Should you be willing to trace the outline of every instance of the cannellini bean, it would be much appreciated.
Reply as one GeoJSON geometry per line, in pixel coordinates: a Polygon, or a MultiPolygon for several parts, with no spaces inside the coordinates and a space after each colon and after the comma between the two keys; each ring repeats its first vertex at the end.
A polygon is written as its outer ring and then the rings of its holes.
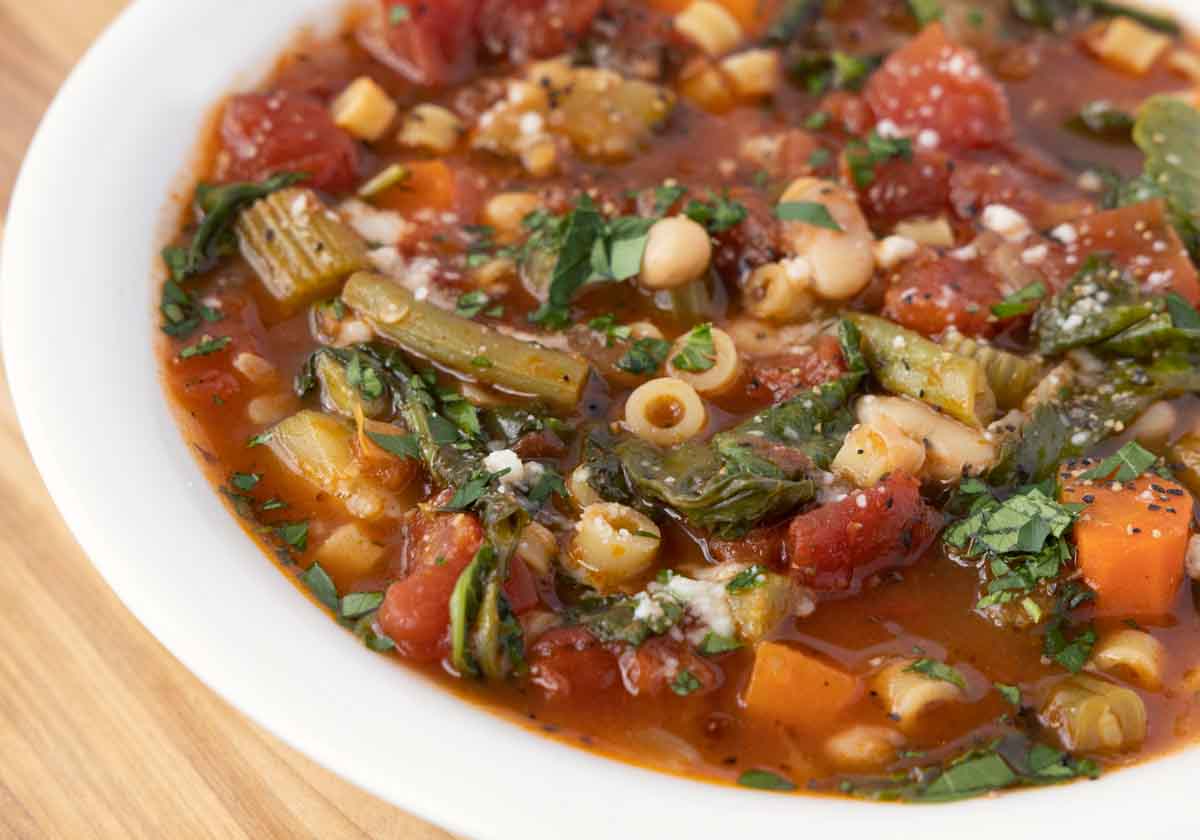
{"type": "Polygon", "coordinates": [[[483,223],[492,227],[501,241],[510,243],[520,237],[524,230],[524,220],[541,206],[541,202],[536,194],[525,192],[511,192],[495,195],[485,204],[481,216],[483,223]]]}
{"type": "Polygon", "coordinates": [[[582,513],[563,563],[569,572],[600,591],[609,591],[642,575],[651,569],[658,555],[661,539],[660,529],[652,520],[630,507],[614,503],[600,503],[587,506],[582,513]]]}
{"type": "Polygon", "coordinates": [[[881,768],[896,758],[897,752],[905,743],[906,739],[900,732],[886,727],[858,724],[833,736],[826,741],[824,748],[826,756],[838,767],[851,770],[868,770],[881,768]]]}
{"type": "Polygon", "coordinates": [[[926,404],[910,398],[867,396],[859,400],[856,409],[858,420],[862,423],[874,426],[878,418],[885,417],[893,422],[909,437],[924,442],[926,454],[921,476],[938,481],[953,481],[967,474],[979,474],[994,462],[997,456],[996,446],[983,433],[938,412],[926,404]]]}
{"type": "Polygon", "coordinates": [[[818,296],[831,300],[844,300],[855,296],[867,286],[875,271],[874,237],[852,191],[835,183],[805,176],[793,182],[782,195],[780,203],[814,203],[823,205],[842,230],[834,230],[800,221],[786,221],[782,223],[784,247],[793,255],[805,257],[812,266],[813,288],[818,296]]]}
{"type": "Polygon", "coordinates": [[[679,288],[699,279],[708,269],[712,256],[712,246],[710,238],[704,227],[684,216],[676,216],[657,221],[650,229],[642,259],[640,282],[644,287],[654,290],[679,288]]]}

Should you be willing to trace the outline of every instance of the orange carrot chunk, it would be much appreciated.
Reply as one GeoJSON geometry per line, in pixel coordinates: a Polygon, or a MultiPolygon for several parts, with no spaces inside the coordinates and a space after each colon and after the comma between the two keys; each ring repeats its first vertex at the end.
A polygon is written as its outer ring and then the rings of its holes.
{"type": "Polygon", "coordinates": [[[373,200],[378,207],[408,214],[424,209],[447,211],[454,208],[456,199],[456,182],[454,174],[444,161],[436,160],[410,162],[403,164],[409,174],[404,180],[380,194],[373,200]]]}
{"type": "Polygon", "coordinates": [[[1078,564],[1087,583],[1096,593],[1097,614],[1101,616],[1160,616],[1169,613],[1183,579],[1193,502],[1189,493],[1177,484],[1154,475],[1144,475],[1131,482],[1084,481],[1076,476],[1065,476],[1061,492],[1061,502],[1086,505],[1073,529],[1078,564]]]}
{"type": "Polygon", "coordinates": [[[765,642],[758,645],[753,670],[744,698],[747,713],[761,720],[779,722],[807,730],[822,732],[859,698],[860,680],[808,652],[779,643],[765,642]]]}

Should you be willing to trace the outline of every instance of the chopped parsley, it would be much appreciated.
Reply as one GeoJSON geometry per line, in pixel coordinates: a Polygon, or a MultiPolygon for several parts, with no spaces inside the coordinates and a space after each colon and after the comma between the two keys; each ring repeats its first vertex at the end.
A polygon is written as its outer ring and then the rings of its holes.
{"type": "Polygon", "coordinates": [[[553,494],[563,498],[567,498],[568,494],[563,478],[553,468],[544,466],[537,481],[530,489],[527,495],[530,500],[539,505],[544,504],[553,494]]]}
{"type": "Polygon", "coordinates": [[[992,314],[1000,319],[1004,319],[1026,314],[1036,308],[1038,302],[1046,296],[1046,286],[1040,280],[1028,285],[1006,297],[1000,302],[991,307],[992,314]]]}
{"type": "Polygon", "coordinates": [[[723,232],[739,224],[747,218],[748,212],[744,205],[723,195],[719,196],[710,192],[707,203],[697,200],[690,201],[683,211],[686,216],[706,228],[709,232],[714,234],[723,232]]]}
{"type": "Polygon", "coordinates": [[[248,492],[254,488],[262,478],[260,474],[235,472],[231,475],[231,484],[237,489],[244,492],[248,492]]]}
{"type": "Polygon", "coordinates": [[[771,771],[759,769],[752,769],[744,772],[738,777],[737,782],[741,786],[763,790],[778,791],[792,791],[796,789],[796,785],[790,780],[771,771]]]}
{"type": "Polygon", "coordinates": [[[779,204],[775,210],[776,217],[783,221],[797,221],[839,232],[843,231],[841,225],[834,219],[825,205],[818,202],[794,201],[779,204]]]}
{"type": "Polygon", "coordinates": [[[958,670],[937,660],[926,658],[922,658],[917,660],[905,669],[906,672],[912,672],[921,674],[932,679],[953,684],[961,689],[966,689],[966,683],[964,678],[958,670]]]}
{"type": "Polygon", "coordinates": [[[615,316],[610,313],[593,318],[588,323],[588,328],[604,336],[607,347],[611,347],[618,341],[629,341],[633,330],[627,325],[622,325],[618,323],[615,316]]]}
{"type": "Polygon", "coordinates": [[[756,588],[766,583],[766,568],[756,564],[748,567],[740,572],[727,583],[726,588],[728,592],[735,594],[756,588]]]}
{"type": "Polygon", "coordinates": [[[1124,482],[1133,480],[1139,477],[1157,461],[1157,456],[1144,448],[1134,440],[1122,446],[1115,454],[1105,459],[1098,465],[1080,475],[1081,479],[1124,482]]]}
{"type": "Polygon", "coordinates": [[[319,602],[335,613],[339,612],[339,601],[336,587],[327,573],[318,562],[314,562],[304,573],[300,575],[300,579],[319,602]]]}
{"type": "Polygon", "coordinates": [[[884,138],[873,130],[865,140],[854,140],[847,147],[846,152],[847,160],[855,186],[865,188],[874,183],[877,167],[894,159],[912,160],[912,145],[910,140],[903,138],[884,138]]]}
{"type": "Polygon", "coordinates": [[[248,438],[247,448],[252,448],[269,443],[273,435],[273,430],[268,430],[248,438]]]}
{"type": "Polygon", "coordinates": [[[460,295],[456,303],[456,314],[466,318],[474,318],[488,308],[491,302],[487,294],[480,290],[474,290],[460,295]]]}
{"type": "Polygon", "coordinates": [[[739,649],[741,645],[736,639],[709,631],[705,636],[698,647],[701,654],[708,656],[713,656],[739,649]]]}
{"type": "Polygon", "coordinates": [[[999,683],[993,683],[996,690],[1012,705],[1019,708],[1021,705],[1021,692],[1018,686],[999,683]]]}
{"type": "Polygon", "coordinates": [[[367,430],[367,435],[370,440],[388,453],[403,459],[420,460],[421,456],[419,441],[414,434],[385,434],[367,430]]]}
{"type": "Polygon", "coordinates": [[[382,592],[362,592],[348,594],[341,599],[340,610],[341,617],[347,619],[354,619],[359,618],[375,610],[382,604],[384,597],[382,592]]]}
{"type": "Polygon", "coordinates": [[[616,368],[638,376],[653,374],[661,367],[670,351],[671,345],[667,340],[651,337],[647,337],[635,340],[627,351],[616,363],[616,368]]]}
{"type": "Polygon", "coordinates": [[[214,354],[224,349],[233,341],[229,336],[215,337],[205,334],[197,343],[183,348],[179,354],[179,359],[186,359],[214,354]]]}
{"type": "Polygon", "coordinates": [[[655,215],[661,216],[681,199],[687,192],[687,188],[677,184],[663,185],[656,187],[654,193],[655,198],[654,209],[655,215]]]}
{"type": "Polygon", "coordinates": [[[695,327],[687,333],[682,350],[672,358],[671,363],[677,369],[688,372],[699,373],[712,369],[716,362],[716,352],[713,339],[711,324],[703,324],[695,327]]]}
{"type": "Polygon", "coordinates": [[[702,687],[700,682],[696,676],[686,669],[681,669],[677,673],[670,685],[672,691],[679,696],[688,696],[702,687]]]}
{"type": "Polygon", "coordinates": [[[943,17],[944,11],[939,0],[908,0],[908,6],[911,13],[920,25],[924,26],[943,17]]]}
{"type": "Polygon", "coordinates": [[[304,551],[308,546],[309,523],[305,521],[291,523],[286,523],[277,527],[276,532],[284,543],[299,551],[304,551]]]}

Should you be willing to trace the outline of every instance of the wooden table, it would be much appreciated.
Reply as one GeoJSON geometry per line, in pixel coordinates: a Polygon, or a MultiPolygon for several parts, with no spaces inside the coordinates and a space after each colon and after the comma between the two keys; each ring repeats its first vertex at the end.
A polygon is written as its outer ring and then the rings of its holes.
{"type": "MultiPolygon", "coordinates": [[[[312,763],[245,719],[183,668],[121,605],[73,540],[47,494],[26,450],[5,383],[0,384],[0,661],[0,837],[35,838],[364,838],[448,839],[448,835],[372,797],[312,763]]],[[[39,118],[71,66],[108,21],[126,4],[124,0],[0,0],[0,209],[7,208],[16,172],[39,118]]]]}

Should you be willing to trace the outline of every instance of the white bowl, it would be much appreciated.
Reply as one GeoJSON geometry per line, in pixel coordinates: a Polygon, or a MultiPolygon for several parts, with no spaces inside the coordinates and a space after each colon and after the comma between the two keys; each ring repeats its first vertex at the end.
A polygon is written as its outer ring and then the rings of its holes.
{"type": "MultiPolygon", "coordinates": [[[[459,700],[386,658],[371,653],[304,599],[248,539],[201,474],[166,406],[153,353],[156,250],[163,241],[164,203],[191,158],[204,115],[231,88],[250,86],[300,24],[331,19],[337,0],[140,0],[125,12],[84,59],[59,94],[29,151],[12,203],[3,258],[3,339],[9,376],[24,434],[52,495],[81,545],[126,605],[190,669],[243,712],[319,762],[382,797],[466,836],[500,838],[765,837],[784,832],[838,831],[841,836],[1012,837],[1066,823],[1078,837],[1127,837],[1200,824],[1195,809],[1200,749],[1087,783],[937,807],[905,807],[762,793],[694,782],[599,758],[540,737],[459,700]]],[[[1177,0],[1175,9],[1200,20],[1191,0],[1177,0]]]]}

